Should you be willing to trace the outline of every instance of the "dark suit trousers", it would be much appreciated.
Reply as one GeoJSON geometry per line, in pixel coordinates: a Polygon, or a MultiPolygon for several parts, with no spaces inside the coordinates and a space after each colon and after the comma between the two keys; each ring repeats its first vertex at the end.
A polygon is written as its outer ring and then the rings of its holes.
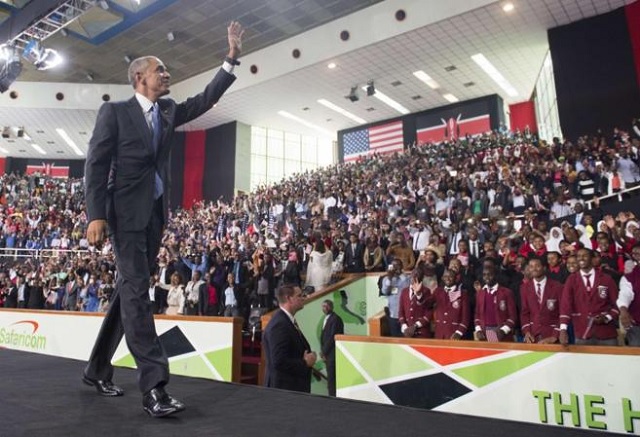
{"type": "Polygon", "coordinates": [[[135,360],[139,374],[139,387],[143,394],[156,387],[166,385],[169,379],[168,360],[156,333],[153,316],[153,307],[149,297],[149,280],[151,271],[155,269],[156,258],[160,246],[163,226],[162,197],[155,202],[155,209],[145,230],[134,232],[115,231],[110,237],[114,249],[118,271],[118,276],[111,304],[102,325],[85,371],[88,377],[100,380],[111,380],[113,374],[112,357],[124,334],[127,345],[135,360]]]}

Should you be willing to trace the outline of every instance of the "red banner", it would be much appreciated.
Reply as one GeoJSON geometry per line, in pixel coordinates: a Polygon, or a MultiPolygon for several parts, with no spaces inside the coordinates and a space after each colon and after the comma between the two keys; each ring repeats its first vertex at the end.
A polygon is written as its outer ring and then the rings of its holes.
{"type": "Polygon", "coordinates": [[[38,165],[27,165],[26,170],[26,175],[31,175],[37,173],[48,176],[58,178],[69,178],[69,166],[56,166],[55,163],[47,163],[43,162],[38,165]]]}

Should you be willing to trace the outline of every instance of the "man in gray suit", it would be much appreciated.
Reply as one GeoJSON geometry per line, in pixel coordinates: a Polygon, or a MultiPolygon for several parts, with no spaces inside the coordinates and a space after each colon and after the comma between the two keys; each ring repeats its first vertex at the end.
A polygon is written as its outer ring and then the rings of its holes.
{"type": "Polygon", "coordinates": [[[100,109],[88,151],[85,170],[85,185],[88,220],[87,239],[91,245],[100,245],[108,233],[114,250],[119,274],[111,304],[82,377],[84,382],[95,387],[100,395],[119,396],[124,392],[112,382],[113,369],[111,359],[123,335],[136,362],[139,374],[139,387],[143,395],[143,408],[151,417],[163,417],[184,410],[185,405],[170,396],[163,390],[169,379],[168,360],[156,333],[148,289],[149,276],[156,271],[156,259],[167,218],[169,185],[169,153],[175,128],[196,118],[211,109],[236,78],[232,72],[241,48],[242,26],[235,21],[228,26],[229,53],[222,67],[203,92],[179,104],[171,99],[159,99],[169,93],[170,75],[160,59],[150,56],[136,59],[130,64],[128,72],[129,80],[135,90],[135,96],[127,101],[104,104],[100,109]]]}

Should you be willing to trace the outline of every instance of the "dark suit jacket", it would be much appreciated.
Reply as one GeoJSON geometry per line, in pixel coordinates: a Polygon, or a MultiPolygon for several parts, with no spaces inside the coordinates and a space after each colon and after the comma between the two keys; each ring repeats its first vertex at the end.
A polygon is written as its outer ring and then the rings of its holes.
{"type": "Polygon", "coordinates": [[[18,287],[14,285],[13,284],[6,292],[5,300],[4,303],[4,307],[7,308],[17,308],[18,300],[17,302],[18,296],[18,287]]]}
{"type": "Polygon", "coordinates": [[[321,351],[327,362],[335,362],[335,335],[344,334],[344,324],[341,318],[336,314],[332,312],[325,324],[321,334],[321,351]]]}
{"type": "Polygon", "coordinates": [[[169,196],[169,153],[175,128],[202,115],[214,105],[236,78],[221,68],[216,76],[207,86],[203,92],[179,104],[171,99],[160,99],[158,103],[161,115],[162,133],[158,152],[154,154],[152,135],[140,106],[135,96],[127,101],[104,103],[99,111],[94,131],[90,143],[85,166],[85,186],[88,220],[107,219],[112,231],[135,231],[142,231],[148,224],[153,210],[155,177],[157,171],[164,184],[163,206],[164,218],[166,224],[169,196]]]}
{"type": "Polygon", "coordinates": [[[303,357],[305,352],[310,350],[310,346],[303,334],[297,329],[284,311],[278,308],[269,322],[263,335],[263,347],[266,363],[265,385],[269,387],[304,392],[310,392],[311,378],[311,369],[306,364],[303,357]]]}
{"type": "Polygon", "coordinates": [[[347,272],[364,272],[364,245],[359,242],[356,243],[355,252],[350,242],[345,246],[345,254],[344,265],[347,272]]]}

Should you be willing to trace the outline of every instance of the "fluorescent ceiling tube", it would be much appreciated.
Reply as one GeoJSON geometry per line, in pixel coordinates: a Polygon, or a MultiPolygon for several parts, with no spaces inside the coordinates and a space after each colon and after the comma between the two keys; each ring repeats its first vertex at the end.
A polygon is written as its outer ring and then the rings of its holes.
{"type": "Polygon", "coordinates": [[[483,54],[479,53],[471,56],[472,60],[482,68],[488,76],[495,81],[509,96],[514,97],[518,95],[518,92],[508,81],[487,58],[483,54]]]}
{"type": "MultiPolygon", "coordinates": [[[[409,114],[410,111],[402,105],[389,97],[383,93],[376,87],[375,92],[373,96],[402,114],[409,114]]],[[[367,86],[363,86],[362,89],[366,91],[367,86]]]]}
{"type": "Polygon", "coordinates": [[[316,101],[326,107],[358,123],[363,124],[368,123],[363,119],[336,105],[332,103],[325,99],[320,99],[316,101]]]}
{"type": "Polygon", "coordinates": [[[452,103],[458,102],[459,100],[457,97],[450,93],[446,93],[448,94],[443,94],[443,98],[452,103]]]}
{"type": "Polygon", "coordinates": [[[76,144],[69,136],[64,129],[58,128],[56,130],[57,132],[63,139],[74,151],[78,156],[83,156],[84,154],[83,153],[76,144]]]}
{"type": "Polygon", "coordinates": [[[438,89],[440,86],[437,81],[436,81],[432,78],[425,72],[421,70],[413,72],[414,76],[423,82],[431,88],[434,89],[438,89]]]}
{"type": "Polygon", "coordinates": [[[296,116],[285,111],[281,110],[282,111],[278,111],[278,115],[289,119],[295,121],[308,127],[316,130],[324,134],[333,138],[336,135],[330,131],[296,116]]]}

